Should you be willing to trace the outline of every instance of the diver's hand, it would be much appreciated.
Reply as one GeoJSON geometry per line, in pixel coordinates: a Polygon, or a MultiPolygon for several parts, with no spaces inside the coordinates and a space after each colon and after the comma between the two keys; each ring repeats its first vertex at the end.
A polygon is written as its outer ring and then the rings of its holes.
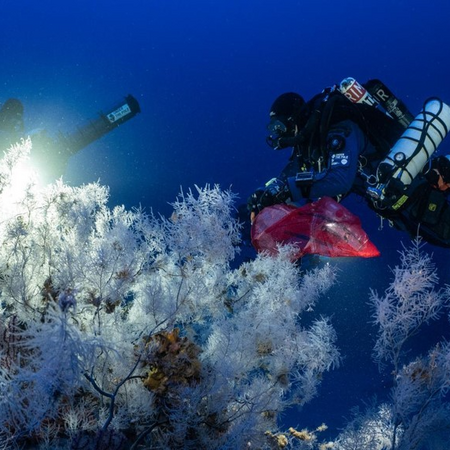
{"type": "Polygon", "coordinates": [[[250,213],[250,219],[253,223],[254,219],[259,212],[266,207],[275,204],[285,202],[290,196],[289,190],[287,186],[283,181],[276,178],[273,178],[262,188],[257,189],[248,199],[247,203],[247,207],[250,213]]]}
{"type": "Polygon", "coordinates": [[[265,207],[263,198],[265,193],[265,189],[261,188],[259,188],[248,198],[247,203],[247,208],[250,213],[251,217],[255,217],[257,213],[263,209],[265,207]]]}

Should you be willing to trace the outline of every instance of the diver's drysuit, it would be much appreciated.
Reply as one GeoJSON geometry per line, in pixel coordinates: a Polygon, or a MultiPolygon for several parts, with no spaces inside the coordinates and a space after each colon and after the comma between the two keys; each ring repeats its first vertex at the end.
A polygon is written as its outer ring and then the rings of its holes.
{"type": "Polygon", "coordinates": [[[303,105],[290,120],[296,125],[294,134],[283,133],[286,129],[274,114],[268,127],[271,132],[267,142],[274,148],[292,147],[293,151],[288,164],[278,178],[270,181],[259,193],[259,200],[253,195],[249,203],[250,210],[289,200],[299,203],[324,196],[331,196],[339,199],[352,192],[366,199],[368,206],[381,216],[388,219],[394,226],[415,236],[420,235],[429,242],[439,246],[450,247],[450,209],[447,199],[447,192],[440,191],[430,183],[428,175],[431,168],[432,156],[450,128],[450,108],[440,100],[435,98],[428,100],[420,114],[415,119],[403,103],[379,80],[370,80],[362,86],[351,78],[346,78],[341,84],[325,90],[303,105]]]}

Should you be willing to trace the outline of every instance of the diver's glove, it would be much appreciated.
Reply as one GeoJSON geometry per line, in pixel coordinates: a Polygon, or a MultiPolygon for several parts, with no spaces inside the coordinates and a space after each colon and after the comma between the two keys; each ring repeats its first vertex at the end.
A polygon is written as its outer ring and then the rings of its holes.
{"type": "Polygon", "coordinates": [[[247,203],[247,207],[250,213],[258,213],[265,207],[284,202],[291,196],[287,185],[282,181],[276,178],[273,178],[265,184],[264,188],[257,189],[249,198],[247,203]]]}

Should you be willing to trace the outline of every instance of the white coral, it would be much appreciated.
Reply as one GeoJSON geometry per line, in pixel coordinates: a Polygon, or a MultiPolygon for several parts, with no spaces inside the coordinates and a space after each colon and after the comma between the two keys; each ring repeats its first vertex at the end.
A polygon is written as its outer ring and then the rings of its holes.
{"type": "Polygon", "coordinates": [[[334,342],[334,332],[328,320],[320,319],[310,328],[300,327],[299,315],[330,287],[335,274],[329,267],[302,277],[290,260],[289,249],[282,249],[277,259],[260,255],[256,260],[231,271],[230,263],[238,251],[240,226],[234,217],[232,193],[208,186],[181,194],[173,205],[174,213],[170,219],[159,218],[140,210],[127,211],[122,207],[108,208],[108,189],[96,183],[79,187],[68,187],[60,181],[43,189],[29,183],[12,201],[7,195],[14,166],[25,159],[31,143],[26,141],[10,150],[0,164],[0,244],[2,334],[0,338],[0,357],[6,368],[0,371],[0,436],[4,442],[20,441],[27,434],[37,440],[54,429],[48,423],[55,423],[70,439],[94,429],[113,433],[125,427],[143,439],[149,432],[156,446],[193,440],[190,444],[205,448],[243,448],[249,444],[263,447],[265,430],[276,425],[277,416],[289,405],[315,396],[321,373],[337,364],[339,357],[334,342]],[[180,362],[176,367],[195,367],[200,375],[170,374],[174,379],[161,382],[171,395],[162,398],[146,388],[142,382],[154,368],[142,361],[158,361],[157,348],[149,337],[165,330],[169,337],[176,326],[180,329],[182,342],[199,347],[198,361],[179,349],[179,342],[172,342],[170,349],[180,362]]]}

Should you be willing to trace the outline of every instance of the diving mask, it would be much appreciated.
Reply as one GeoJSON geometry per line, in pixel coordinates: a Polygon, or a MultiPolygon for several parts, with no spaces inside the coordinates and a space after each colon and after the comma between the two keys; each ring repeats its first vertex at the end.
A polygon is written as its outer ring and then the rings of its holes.
{"type": "Polygon", "coordinates": [[[269,135],[266,139],[267,144],[274,149],[277,150],[284,148],[287,146],[282,144],[282,139],[292,137],[294,136],[294,129],[289,129],[285,122],[289,122],[289,119],[281,120],[279,118],[273,117],[270,122],[267,126],[267,130],[269,131],[269,135]]]}

